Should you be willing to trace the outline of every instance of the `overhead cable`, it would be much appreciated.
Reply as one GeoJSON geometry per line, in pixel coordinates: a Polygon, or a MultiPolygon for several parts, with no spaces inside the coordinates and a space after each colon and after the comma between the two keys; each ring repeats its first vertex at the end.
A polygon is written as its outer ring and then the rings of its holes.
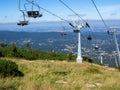
{"type": "Polygon", "coordinates": [[[98,13],[102,21],[106,28],[108,33],[109,33],[109,29],[103,18],[101,14],[94,1],[95,0],[91,0],[98,13]]]}
{"type": "Polygon", "coordinates": [[[58,0],[71,11],[82,20],[85,22],[86,22],[82,17],[71,8],[61,0],[58,0]]]}
{"type": "MultiPolygon", "coordinates": [[[[64,19],[61,17],[57,15],[46,9],[38,5],[37,5],[39,8],[52,15],[60,19],[61,20],[66,21],[64,22],[70,23],[68,20],[64,19]]],[[[30,3],[35,4],[34,2],[27,0],[26,1],[30,3]]]]}
{"type": "Polygon", "coordinates": [[[64,19],[61,17],[55,14],[50,11],[49,11],[46,9],[40,6],[40,8],[52,15],[68,23],[70,23],[68,20],[64,19]]]}
{"type": "Polygon", "coordinates": [[[86,20],[85,20],[77,13],[64,2],[62,0],[58,0],[71,11],[83,21],[85,22],[87,27],[92,31],[93,31],[93,30],[87,22],[86,20]]]}

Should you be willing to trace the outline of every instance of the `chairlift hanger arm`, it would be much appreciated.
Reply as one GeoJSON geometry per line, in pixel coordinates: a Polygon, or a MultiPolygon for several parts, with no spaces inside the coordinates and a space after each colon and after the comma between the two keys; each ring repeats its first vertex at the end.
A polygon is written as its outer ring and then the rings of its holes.
{"type": "Polygon", "coordinates": [[[19,11],[24,12],[22,11],[26,11],[21,9],[21,4],[20,0],[19,1],[18,4],[19,2],[18,7],[19,11]]]}
{"type": "Polygon", "coordinates": [[[19,8],[18,6],[20,12],[21,10],[22,12],[21,8],[21,4],[20,0],[19,1],[19,6],[18,4],[19,8]]]}
{"type": "Polygon", "coordinates": [[[25,16],[24,10],[23,13],[22,11],[23,15],[24,21],[26,21],[25,16]]]}
{"type": "Polygon", "coordinates": [[[24,11],[23,14],[23,20],[21,22],[20,20],[18,24],[17,22],[17,25],[24,26],[29,24],[29,23],[28,19],[26,22],[24,11]]]}
{"type": "Polygon", "coordinates": [[[27,10],[26,7],[26,5],[30,4],[29,3],[33,5],[37,6],[40,11],[40,6],[38,4],[34,3],[34,0],[32,1],[26,0],[28,3],[24,4],[25,10],[27,10]]]}
{"type": "Polygon", "coordinates": [[[20,0],[19,1],[18,4],[19,2],[18,8],[21,13],[22,11],[22,13],[25,21],[25,15],[24,11],[26,11],[21,9],[21,4],[20,0]]]}
{"type": "Polygon", "coordinates": [[[20,6],[21,4],[20,0],[19,1],[19,11],[22,13],[24,21],[26,21],[25,17],[25,13],[24,12],[25,10],[22,10],[20,6]]]}

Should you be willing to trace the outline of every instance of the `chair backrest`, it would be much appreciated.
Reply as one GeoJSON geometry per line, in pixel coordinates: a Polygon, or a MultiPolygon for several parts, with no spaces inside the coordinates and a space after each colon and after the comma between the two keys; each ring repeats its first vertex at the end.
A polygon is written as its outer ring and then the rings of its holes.
{"type": "Polygon", "coordinates": [[[20,26],[28,25],[28,21],[19,21],[21,22],[17,23],[17,25],[22,25],[20,26]]]}
{"type": "Polygon", "coordinates": [[[92,40],[92,37],[90,36],[87,37],[88,40],[92,40]]]}
{"type": "Polygon", "coordinates": [[[34,17],[32,18],[40,17],[43,15],[38,12],[40,11],[27,11],[28,18],[29,17],[34,17]]]}
{"type": "Polygon", "coordinates": [[[79,30],[73,30],[74,33],[79,33],[81,31],[79,30]]]}

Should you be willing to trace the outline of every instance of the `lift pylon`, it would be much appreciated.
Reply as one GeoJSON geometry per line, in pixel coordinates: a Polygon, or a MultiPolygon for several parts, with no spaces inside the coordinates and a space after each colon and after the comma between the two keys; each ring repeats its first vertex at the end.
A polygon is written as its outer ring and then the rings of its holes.
{"type": "Polygon", "coordinates": [[[81,52],[81,32],[80,32],[82,28],[84,28],[89,27],[85,24],[87,23],[78,25],[74,25],[71,23],[68,24],[74,28],[73,32],[74,31],[76,33],[78,33],[78,50],[77,55],[76,62],[82,63],[83,61],[82,55],[81,52]]]}
{"type": "Polygon", "coordinates": [[[116,30],[120,29],[120,27],[111,27],[111,31],[109,31],[111,35],[112,33],[116,47],[116,49],[118,57],[118,64],[120,67],[120,54],[119,47],[117,39],[117,34],[120,34],[120,33],[117,33],[116,30]]]}

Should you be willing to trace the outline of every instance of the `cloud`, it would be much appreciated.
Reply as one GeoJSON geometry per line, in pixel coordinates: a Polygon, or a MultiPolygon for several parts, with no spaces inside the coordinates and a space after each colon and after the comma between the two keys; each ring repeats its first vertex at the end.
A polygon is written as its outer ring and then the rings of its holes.
{"type": "Polygon", "coordinates": [[[105,13],[114,13],[115,12],[116,13],[120,11],[120,5],[113,5],[109,6],[102,6],[99,8],[100,12],[105,13]]]}
{"type": "Polygon", "coordinates": [[[76,14],[78,15],[74,14],[71,14],[67,16],[75,16],[80,15],[78,16],[84,17],[87,15],[85,14],[76,14]]]}
{"type": "Polygon", "coordinates": [[[111,13],[110,16],[116,16],[118,14],[116,13],[111,13]]]}

